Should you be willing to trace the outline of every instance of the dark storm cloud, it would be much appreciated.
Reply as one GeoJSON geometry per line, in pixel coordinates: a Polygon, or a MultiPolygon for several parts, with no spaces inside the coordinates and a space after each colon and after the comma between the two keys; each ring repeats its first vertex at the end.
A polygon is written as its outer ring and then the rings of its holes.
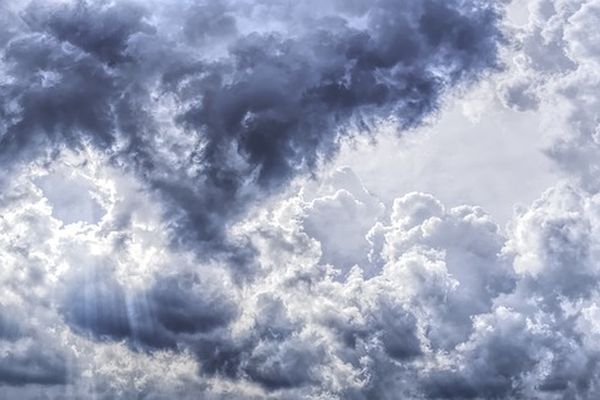
{"type": "Polygon", "coordinates": [[[258,302],[255,319],[251,329],[241,336],[227,338],[222,336],[205,337],[190,344],[201,361],[203,373],[214,374],[234,379],[247,379],[260,385],[268,391],[298,388],[313,383],[317,383],[319,379],[312,370],[324,360],[323,349],[312,341],[301,338],[297,334],[303,327],[291,320],[289,313],[282,301],[270,295],[262,295],[258,302]]]}
{"type": "Polygon", "coordinates": [[[190,42],[194,43],[216,37],[231,35],[237,33],[236,19],[223,3],[219,1],[214,1],[204,4],[195,4],[191,6],[187,13],[188,14],[184,21],[183,30],[185,36],[190,42]]]}
{"type": "MultiPolygon", "coordinates": [[[[164,199],[178,240],[197,239],[208,241],[218,237],[227,218],[238,213],[251,198],[280,187],[297,173],[311,170],[320,159],[335,153],[339,136],[357,124],[364,131],[378,118],[395,117],[404,128],[418,125],[424,117],[436,109],[440,95],[451,85],[476,78],[481,71],[496,65],[496,48],[499,36],[494,5],[473,1],[428,1],[407,3],[385,0],[356,4],[348,14],[348,5],[325,4],[315,18],[298,18],[298,33],[268,31],[240,33],[235,20],[248,14],[253,7],[220,2],[169,9],[163,16],[133,2],[99,3],[81,1],[60,6],[37,1],[21,13],[20,32],[14,33],[3,51],[9,81],[2,84],[0,100],[5,123],[0,141],[3,159],[65,142],[72,147],[89,140],[139,171],[164,199]],[[171,112],[172,123],[182,128],[180,135],[199,134],[198,147],[176,166],[156,156],[157,122],[153,116],[156,96],[174,96],[179,107],[171,112]],[[201,55],[209,48],[196,43],[208,38],[225,43],[225,54],[211,60],[201,55]],[[365,27],[353,27],[348,18],[365,18],[365,27]],[[183,25],[181,32],[170,23],[174,20],[183,25]],[[195,167],[199,172],[190,175],[187,171],[195,167]]],[[[269,18],[271,3],[253,5],[269,18]]],[[[291,25],[295,17],[293,7],[286,17],[291,25]]]]}
{"type": "Polygon", "coordinates": [[[43,349],[34,344],[38,341],[44,341],[28,325],[21,310],[0,306],[0,342],[8,346],[8,349],[4,349],[0,355],[0,386],[5,385],[21,386],[31,384],[57,385],[66,383],[68,376],[65,356],[53,348],[52,344],[46,344],[43,349]]]}
{"type": "Polygon", "coordinates": [[[209,333],[228,324],[236,315],[236,306],[226,295],[222,287],[216,286],[212,287],[200,279],[198,272],[181,273],[160,277],[155,284],[145,291],[127,291],[113,276],[109,265],[98,264],[87,266],[67,284],[67,289],[62,304],[62,311],[68,323],[76,330],[97,340],[119,340],[128,339],[130,345],[135,348],[171,348],[176,347],[179,335],[188,335],[209,333]]]}
{"type": "Polygon", "coordinates": [[[105,13],[93,14],[82,2],[74,10],[68,8],[50,9],[42,4],[37,7],[32,5],[23,15],[24,23],[29,28],[27,32],[14,37],[4,49],[5,62],[10,66],[10,76],[15,83],[3,86],[2,104],[15,102],[19,110],[10,110],[6,113],[14,119],[14,123],[8,125],[2,139],[3,152],[20,149],[34,143],[38,136],[46,137],[50,142],[65,141],[71,145],[78,145],[86,136],[104,148],[113,144],[117,121],[113,107],[120,108],[120,99],[125,89],[118,71],[111,71],[106,64],[123,60],[126,40],[135,29],[138,18],[130,12],[122,13],[123,17],[114,21],[107,19],[115,10],[110,9],[105,13]]]}
{"type": "MultiPolygon", "coordinates": [[[[362,185],[330,184],[332,192],[305,199],[302,194],[268,206],[235,227],[236,243],[219,243],[227,233],[227,224],[249,204],[283,187],[295,174],[307,172],[336,152],[339,138],[358,126],[366,135],[378,120],[393,115],[404,129],[415,126],[435,110],[444,91],[470,81],[496,62],[497,20],[491,1],[284,0],[151,3],[84,1],[60,5],[41,1],[17,13],[0,0],[7,13],[0,16],[0,41],[4,48],[0,92],[1,161],[7,168],[64,145],[75,148],[91,143],[161,198],[164,226],[149,215],[148,197],[115,181],[117,195],[129,198],[116,201],[99,226],[63,224],[53,217],[39,187],[19,176],[11,193],[0,192],[2,264],[0,279],[4,289],[0,311],[0,395],[9,398],[119,398],[444,399],[595,399],[599,396],[600,303],[598,295],[600,242],[600,196],[565,185],[547,192],[529,208],[519,209],[511,224],[503,231],[478,207],[445,208],[432,196],[414,192],[398,199],[385,217],[368,210],[368,194],[362,185]],[[325,232],[358,267],[345,267],[346,259],[327,249],[325,232]],[[173,240],[194,248],[164,248],[163,228],[173,240]],[[345,253],[360,237],[357,254],[345,253]],[[349,219],[355,224],[349,228],[336,222],[349,219]],[[308,230],[310,213],[317,215],[308,230]]],[[[588,26],[599,26],[596,6],[588,26]]],[[[100,167],[109,176],[115,169],[100,167]]]]}
{"type": "Polygon", "coordinates": [[[19,386],[31,384],[54,385],[65,384],[68,379],[67,363],[60,353],[36,349],[30,349],[26,354],[9,354],[0,358],[0,384],[5,384],[19,386]]]}
{"type": "MultiPolygon", "coordinates": [[[[496,50],[500,39],[496,3],[473,0],[430,0],[407,2],[389,0],[310,3],[312,16],[294,2],[260,1],[249,4],[230,2],[140,4],[132,1],[96,2],[83,0],[61,4],[37,1],[16,13],[10,29],[0,30],[3,47],[0,92],[0,162],[7,168],[66,147],[77,149],[88,144],[110,156],[115,165],[134,173],[160,199],[166,228],[173,243],[192,249],[205,260],[213,258],[233,266],[233,280],[242,286],[249,282],[239,277],[251,275],[255,251],[226,242],[226,225],[251,203],[279,190],[297,174],[309,172],[336,153],[340,138],[359,131],[368,135],[379,120],[393,117],[402,129],[414,128],[437,109],[441,96],[451,88],[472,82],[486,70],[497,67],[496,50]]],[[[187,349],[198,359],[202,374],[255,383],[268,392],[299,389],[322,382],[317,369],[327,357],[326,351],[277,297],[263,297],[251,327],[236,333],[231,326],[242,310],[221,279],[174,265],[154,276],[155,281],[147,290],[128,290],[114,277],[112,264],[73,265],[77,272],[68,278],[58,309],[73,331],[97,341],[124,341],[134,350],[187,349]]],[[[361,346],[381,346],[382,356],[397,362],[410,362],[424,353],[415,316],[392,299],[373,301],[375,310],[364,309],[365,322],[331,324],[348,355],[361,346]]],[[[49,356],[36,363],[27,354],[1,363],[5,382],[16,384],[19,371],[28,373],[22,382],[55,383],[65,379],[65,367],[49,356]]],[[[0,336],[19,335],[9,320],[0,319],[0,336]]],[[[357,367],[357,356],[343,361],[357,367]]]]}
{"type": "Polygon", "coordinates": [[[134,34],[140,32],[153,33],[153,28],[141,20],[145,12],[142,8],[132,3],[120,2],[105,8],[100,12],[93,6],[86,2],[78,2],[72,7],[62,7],[55,10],[49,9],[42,4],[39,9],[34,2],[23,17],[25,22],[35,32],[46,32],[60,42],[71,44],[109,66],[122,63],[128,60],[126,53],[129,38],[134,34]]]}

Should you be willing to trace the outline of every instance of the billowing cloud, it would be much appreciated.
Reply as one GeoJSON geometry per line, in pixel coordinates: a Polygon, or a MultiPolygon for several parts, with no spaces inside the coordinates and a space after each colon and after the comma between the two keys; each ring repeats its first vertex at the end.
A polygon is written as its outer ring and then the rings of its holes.
{"type": "Polygon", "coordinates": [[[347,4],[335,1],[308,5],[268,1],[245,4],[234,1],[169,3],[111,2],[34,2],[16,11],[4,40],[2,96],[2,158],[11,160],[62,146],[78,147],[87,142],[111,154],[115,162],[133,167],[152,189],[159,191],[179,242],[190,240],[217,241],[227,216],[235,215],[248,200],[279,187],[299,172],[312,170],[320,160],[334,153],[340,136],[347,134],[355,124],[366,130],[379,118],[395,117],[403,128],[417,125],[438,106],[440,96],[447,88],[476,78],[483,70],[496,66],[496,49],[499,38],[497,7],[477,1],[430,1],[407,4],[383,1],[347,4]]]}
{"type": "Polygon", "coordinates": [[[4,351],[2,391],[8,396],[34,397],[42,390],[51,398],[97,396],[109,398],[198,398],[396,398],[482,398],[555,397],[594,398],[596,391],[598,330],[594,319],[597,314],[598,198],[575,186],[558,185],[529,207],[521,209],[504,233],[480,207],[463,206],[447,208],[431,195],[413,192],[397,199],[387,211],[347,168],[335,172],[319,185],[304,183],[256,208],[229,231],[235,241],[253,246],[255,264],[252,279],[237,283],[230,267],[211,260],[202,263],[193,252],[170,247],[159,201],[138,188],[136,174],[125,174],[91,150],[84,165],[76,153],[58,158],[49,164],[35,164],[14,178],[2,210],[4,230],[10,234],[3,237],[3,304],[0,330],[4,351]],[[71,173],[72,164],[79,165],[74,181],[88,180],[78,190],[88,190],[105,212],[99,221],[61,222],[41,187],[44,177],[71,173]],[[348,211],[359,222],[350,235],[364,238],[355,251],[333,251],[330,246],[343,231],[348,211]],[[329,210],[323,226],[316,227],[318,210],[329,210]],[[340,197],[351,207],[339,207],[340,197]]]}
{"type": "Polygon", "coordinates": [[[597,174],[598,136],[598,96],[600,51],[597,44],[600,3],[593,1],[568,1],[535,0],[529,2],[530,16],[528,25],[518,30],[517,44],[521,49],[514,55],[515,67],[513,72],[506,80],[504,95],[507,104],[518,109],[540,109],[548,135],[547,153],[560,164],[561,168],[593,192],[598,190],[597,174]]]}
{"type": "Polygon", "coordinates": [[[401,2],[389,1],[222,1],[210,2],[1,2],[0,132],[0,253],[0,397],[14,398],[281,399],[436,399],[597,398],[598,385],[600,217],[595,168],[597,129],[597,44],[593,32],[599,9],[596,1],[532,1],[529,23],[508,40],[505,51],[516,58],[499,79],[498,94],[506,105],[522,111],[538,109],[554,122],[548,153],[568,172],[567,179],[544,192],[536,202],[519,208],[505,229],[479,206],[447,206],[430,194],[410,192],[387,204],[367,189],[349,166],[326,174],[317,167],[335,154],[340,140],[361,132],[371,136],[382,121],[390,118],[399,130],[417,126],[438,109],[443,93],[469,83],[498,66],[501,6],[476,0],[401,2]],[[309,173],[325,174],[314,181],[309,173]]]}
{"type": "MultiPolygon", "coordinates": [[[[76,394],[87,392],[85,365],[105,346],[122,342],[121,357],[139,357],[137,352],[185,352],[196,360],[201,375],[253,382],[263,391],[319,385],[318,368],[324,357],[313,345],[317,333],[286,327],[287,312],[282,311],[281,333],[272,342],[269,321],[253,323],[244,306],[246,287],[267,278],[269,267],[258,262],[254,243],[243,236],[230,238],[226,228],[254,199],[266,197],[301,172],[312,172],[319,162],[335,153],[340,136],[348,136],[354,125],[366,130],[382,118],[392,117],[404,128],[417,125],[438,107],[440,97],[448,88],[475,80],[484,70],[497,66],[498,9],[476,1],[433,1],[401,5],[391,1],[345,3],[333,1],[297,5],[293,2],[139,2],[42,1],[2,3],[0,102],[0,161],[3,167],[2,184],[4,279],[7,307],[32,318],[30,326],[3,316],[2,382],[8,385],[72,385],[76,394]]],[[[345,261],[347,270],[356,261],[366,260],[367,241],[360,236],[382,212],[373,199],[369,202],[372,215],[352,234],[363,254],[345,261]]],[[[404,346],[396,333],[384,335],[393,355],[418,354],[417,345],[404,346]]],[[[132,382],[109,382],[104,396],[129,396],[132,382]]],[[[329,245],[332,261],[346,250],[329,245]]],[[[326,212],[315,200],[313,216],[326,212]]],[[[399,315],[410,325],[413,320],[404,310],[399,315]]],[[[392,326],[403,323],[387,319],[380,324],[392,326]]]]}

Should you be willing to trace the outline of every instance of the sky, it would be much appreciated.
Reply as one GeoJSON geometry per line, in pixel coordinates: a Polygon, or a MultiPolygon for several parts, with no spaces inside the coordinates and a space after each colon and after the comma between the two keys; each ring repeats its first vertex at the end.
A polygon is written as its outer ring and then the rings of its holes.
{"type": "Polygon", "coordinates": [[[0,0],[0,399],[230,399],[352,399],[598,399],[600,393],[600,0],[0,0]]]}

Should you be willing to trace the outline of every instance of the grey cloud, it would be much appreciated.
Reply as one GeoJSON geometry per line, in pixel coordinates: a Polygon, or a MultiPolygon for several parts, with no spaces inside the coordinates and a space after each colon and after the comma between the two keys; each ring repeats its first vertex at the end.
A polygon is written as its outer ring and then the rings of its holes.
{"type": "MultiPolygon", "coordinates": [[[[539,354],[528,350],[532,343],[553,351],[577,370],[578,360],[567,357],[566,344],[576,333],[559,330],[567,339],[562,341],[529,332],[524,321],[536,314],[515,306],[514,320],[504,321],[498,311],[532,292],[543,296],[548,286],[559,284],[566,276],[564,265],[585,262],[592,254],[592,230],[579,214],[545,219],[538,236],[540,262],[557,275],[532,279],[515,275],[511,263],[523,250],[516,244],[512,256],[501,253],[507,239],[486,214],[475,206],[446,209],[430,195],[412,194],[398,200],[390,216],[349,173],[332,193],[318,193],[312,205],[301,204],[285,226],[278,218],[242,215],[249,205],[283,188],[295,175],[312,171],[336,152],[341,137],[351,135],[355,126],[368,133],[379,120],[391,117],[404,129],[415,127],[437,110],[442,95],[498,66],[496,52],[500,39],[496,3],[471,0],[406,2],[357,0],[352,2],[330,1],[308,11],[290,2],[266,1],[244,6],[236,2],[143,4],[121,1],[107,3],[79,1],[60,6],[41,1],[23,9],[13,28],[2,30],[3,55],[0,94],[0,159],[4,165],[19,165],[50,153],[55,159],[63,146],[80,150],[88,146],[110,158],[113,166],[140,179],[143,189],[159,199],[164,224],[147,228],[164,231],[175,245],[161,250],[178,254],[192,248],[193,261],[183,266],[177,258],[161,264],[145,287],[131,289],[116,270],[129,271],[131,259],[117,257],[128,248],[127,232],[135,223],[124,211],[90,240],[102,240],[115,229],[121,236],[113,259],[86,255],[72,261],[65,250],[65,227],[58,248],[35,247],[53,238],[39,234],[22,247],[36,254],[59,253],[49,264],[68,258],[66,272],[45,275],[52,323],[59,327],[65,343],[82,352],[78,367],[109,376],[89,392],[116,397],[161,398],[144,379],[173,354],[192,359],[192,376],[169,380],[167,394],[182,386],[180,397],[233,398],[393,398],[398,392],[408,397],[507,397],[520,395],[519,375],[539,365],[539,354]],[[336,241],[347,229],[319,225],[320,215],[351,212],[363,221],[348,234],[357,245],[352,254],[336,241]],[[125,383],[98,367],[99,361],[123,370],[125,383]],[[147,372],[127,369],[138,360],[152,362],[147,372]],[[136,394],[131,381],[147,389],[136,394]],[[228,229],[241,223],[241,235],[228,229]],[[276,28],[283,23],[294,31],[276,28]]],[[[0,360],[0,380],[8,385],[67,383],[65,356],[58,351],[39,352],[33,348],[0,360]]],[[[577,386],[583,394],[592,378],[568,373],[554,360],[550,375],[536,380],[552,391],[577,386]]],[[[0,341],[21,340],[21,329],[10,317],[0,319],[0,341]]],[[[561,293],[577,300],[577,291],[566,283],[561,293]]],[[[40,225],[49,225],[50,215],[36,216],[40,225]]],[[[587,268],[577,286],[593,274],[587,268]]]]}
{"type": "Polygon", "coordinates": [[[93,332],[100,337],[119,339],[131,334],[129,323],[127,305],[125,301],[125,293],[114,280],[100,275],[97,269],[91,266],[84,276],[69,285],[64,313],[68,321],[76,327],[93,332]]]}
{"type": "Polygon", "coordinates": [[[33,31],[40,32],[46,32],[59,42],[68,43],[95,57],[100,61],[110,66],[128,61],[127,48],[129,38],[138,32],[153,33],[153,28],[142,20],[146,11],[135,3],[121,2],[111,5],[105,5],[99,4],[95,6],[91,3],[80,1],[72,5],[64,4],[54,8],[50,5],[38,1],[31,4],[23,15],[24,20],[33,31]]]}
{"type": "MultiPolygon", "coordinates": [[[[390,223],[381,223],[371,238],[384,269],[369,279],[365,279],[354,269],[346,279],[336,283],[323,277],[317,280],[310,292],[320,294],[314,304],[331,304],[318,309],[318,323],[335,334],[336,340],[328,343],[331,353],[348,364],[360,369],[370,379],[356,391],[347,381],[344,393],[347,398],[393,398],[400,393],[407,398],[498,399],[531,398],[593,398],[597,392],[597,351],[595,347],[596,325],[585,303],[596,309],[597,291],[593,288],[599,273],[589,257],[597,257],[598,246],[594,235],[598,228],[596,197],[580,189],[564,185],[548,191],[528,209],[517,215],[504,237],[498,227],[477,207],[458,207],[447,210],[431,196],[415,193],[396,200],[390,223]]],[[[298,295],[287,294],[287,302],[298,295]]],[[[322,201],[336,201],[323,195],[322,201]]],[[[322,360],[323,365],[334,361],[322,360]]]]}
{"type": "Polygon", "coordinates": [[[31,384],[50,385],[62,385],[68,382],[67,362],[65,353],[38,335],[32,327],[25,321],[22,309],[11,307],[0,307],[0,345],[2,349],[0,356],[0,385],[22,386],[31,384]]]}
{"type": "Polygon", "coordinates": [[[466,358],[460,367],[460,372],[436,371],[426,382],[425,390],[431,398],[449,398],[458,399],[481,398],[517,398],[522,396],[519,378],[534,366],[536,362],[534,357],[531,353],[537,351],[537,347],[532,335],[528,334],[524,319],[519,315],[512,315],[505,310],[500,310],[500,315],[491,315],[487,318],[495,320],[489,322],[493,327],[492,331],[476,332],[466,346],[466,358]]]}
{"type": "Polygon", "coordinates": [[[518,31],[515,39],[517,64],[501,89],[501,94],[508,106],[520,110],[539,109],[545,129],[548,133],[548,143],[545,147],[547,155],[555,161],[561,170],[593,192],[599,189],[596,173],[598,154],[598,78],[597,66],[599,61],[600,50],[597,45],[597,27],[600,20],[600,7],[596,1],[584,1],[564,2],[549,0],[531,0],[529,7],[530,11],[529,23],[518,31]]]}
{"type": "Polygon", "coordinates": [[[186,335],[208,333],[218,328],[225,326],[236,316],[237,307],[219,286],[210,287],[211,283],[202,282],[197,273],[192,272],[186,273],[181,271],[177,274],[159,278],[148,290],[128,291],[114,278],[110,264],[99,262],[95,265],[87,265],[67,283],[67,291],[63,300],[62,311],[68,324],[81,333],[90,335],[96,340],[120,340],[127,339],[132,348],[172,348],[177,346],[178,342],[184,343],[186,335]]]}
{"type": "Polygon", "coordinates": [[[151,289],[151,298],[154,305],[156,316],[160,324],[171,332],[180,333],[206,332],[227,325],[236,315],[236,305],[221,292],[222,288],[218,287],[214,288],[201,284],[196,274],[190,274],[190,276],[163,278],[151,289]]]}
{"type": "Polygon", "coordinates": [[[18,338],[23,336],[23,331],[22,327],[12,314],[14,314],[10,308],[0,307],[0,337],[4,340],[14,340],[18,338]]]}
{"type": "MultiPolygon", "coordinates": [[[[3,86],[2,104],[9,121],[2,136],[3,157],[42,145],[64,142],[76,147],[85,137],[135,168],[164,198],[181,240],[188,234],[205,241],[221,234],[223,219],[233,215],[261,190],[277,189],[297,173],[313,169],[319,159],[335,153],[339,132],[353,123],[370,124],[369,120],[394,116],[404,128],[416,125],[437,107],[439,96],[450,86],[476,78],[484,69],[496,66],[496,48],[500,35],[496,25],[497,13],[493,4],[429,1],[408,6],[384,0],[357,9],[357,15],[366,18],[367,26],[359,30],[348,25],[343,11],[329,24],[328,14],[297,22],[306,25],[299,35],[289,36],[281,32],[237,33],[224,57],[212,61],[195,54],[194,48],[179,42],[171,26],[164,26],[176,12],[172,9],[163,16],[133,2],[98,4],[81,1],[59,6],[38,2],[21,12],[27,28],[12,37],[5,50],[5,63],[14,82],[3,86]],[[182,113],[174,110],[173,129],[183,129],[181,135],[199,134],[197,147],[179,169],[156,156],[157,121],[152,117],[156,96],[174,96],[182,113]],[[187,169],[196,168],[201,172],[188,176],[187,169]]],[[[183,10],[185,21],[183,32],[189,38],[218,34],[210,23],[222,18],[232,34],[238,5],[231,1],[205,5],[191,5],[183,10]]],[[[328,11],[335,14],[338,4],[333,3],[328,11]]],[[[293,6],[287,18],[296,18],[293,6]]],[[[246,14],[240,5],[238,19],[246,14]]]]}
{"type": "Polygon", "coordinates": [[[421,355],[421,345],[416,333],[416,318],[407,310],[403,309],[397,305],[383,303],[380,312],[376,319],[379,320],[368,327],[380,332],[380,339],[385,351],[391,358],[399,360],[406,360],[421,355]]]}
{"type": "Polygon", "coordinates": [[[51,385],[64,385],[68,380],[67,362],[61,353],[49,350],[29,348],[25,353],[10,353],[0,358],[0,383],[16,386],[21,386],[30,384],[51,385]]]}
{"type": "MultiPolygon", "coordinates": [[[[178,249],[162,249],[170,254],[139,288],[132,288],[126,279],[137,272],[123,253],[140,241],[134,234],[118,247],[106,249],[103,257],[87,254],[87,248],[67,233],[70,228],[47,230],[52,221],[51,212],[40,203],[41,191],[30,194],[29,200],[2,208],[7,219],[23,207],[30,211],[22,223],[31,225],[28,241],[21,243],[23,253],[41,254],[70,264],[57,283],[45,277],[47,311],[29,294],[17,309],[30,312],[44,324],[19,324],[21,311],[2,310],[0,345],[27,344],[23,351],[8,358],[17,371],[30,370],[29,386],[48,387],[36,371],[52,365],[51,371],[67,371],[62,386],[76,397],[94,394],[108,398],[292,398],[435,398],[440,399],[595,398],[598,392],[598,294],[593,283],[598,281],[598,198],[575,186],[559,185],[519,212],[504,232],[479,207],[463,206],[447,208],[432,196],[417,192],[401,197],[367,235],[373,265],[357,266],[342,273],[342,267],[322,263],[318,236],[338,234],[334,227],[305,232],[306,211],[317,198],[324,207],[339,200],[328,194],[343,189],[354,199],[367,199],[363,186],[340,178],[313,192],[314,198],[305,198],[306,190],[269,203],[236,225],[234,231],[255,248],[256,277],[235,285],[228,267],[197,265],[178,249]],[[47,353],[37,349],[54,339],[47,353]],[[59,240],[53,251],[45,243],[59,240]],[[58,330],[58,340],[45,326],[58,330]],[[79,356],[70,358],[68,349],[73,349],[79,356]],[[44,356],[43,363],[32,355],[44,356]]],[[[99,246],[112,241],[87,237],[99,246]]],[[[20,261],[8,265],[19,276],[20,261]]],[[[7,380],[6,386],[15,393],[17,382],[7,380]]],[[[141,223],[135,214],[128,230],[141,223]]],[[[5,252],[16,259],[10,244],[5,252]]],[[[117,212],[113,222],[122,229],[117,212]]],[[[36,398],[33,390],[21,397],[36,398]]],[[[370,262],[368,257],[359,257],[361,263],[370,262]]],[[[141,200],[129,199],[139,207],[141,200]]],[[[104,225],[101,236],[110,229],[104,225]]]]}
{"type": "Polygon", "coordinates": [[[292,319],[287,308],[281,300],[270,295],[264,294],[259,297],[254,321],[249,330],[237,335],[221,332],[191,342],[192,349],[195,351],[205,373],[236,379],[245,377],[269,390],[288,389],[302,386],[310,382],[314,383],[318,381],[311,369],[318,365],[322,356],[314,343],[299,336],[302,330],[302,325],[292,319]]]}
{"type": "Polygon", "coordinates": [[[214,1],[209,3],[194,4],[189,9],[183,25],[183,30],[186,37],[190,42],[195,43],[213,38],[237,34],[235,11],[229,10],[227,6],[219,1],[214,1]]]}
{"type": "Polygon", "coordinates": [[[309,341],[292,337],[282,342],[266,341],[258,343],[246,361],[243,369],[250,379],[259,383],[269,390],[297,388],[310,383],[315,383],[319,380],[312,369],[319,365],[323,357],[322,349],[309,341]]]}
{"type": "Polygon", "coordinates": [[[344,168],[323,179],[322,183],[315,188],[305,187],[303,195],[307,200],[312,200],[307,206],[305,211],[306,215],[303,219],[304,229],[306,233],[320,242],[322,254],[322,262],[336,265],[346,271],[356,264],[366,267],[369,263],[367,258],[370,245],[366,237],[370,229],[384,213],[384,206],[377,198],[368,192],[350,168],[344,168]]]}
{"type": "Polygon", "coordinates": [[[577,328],[588,302],[596,303],[597,291],[591,288],[598,279],[597,267],[589,265],[589,256],[596,253],[596,240],[591,241],[598,220],[589,202],[595,202],[580,189],[567,186],[559,186],[547,192],[527,210],[515,217],[503,253],[512,260],[517,274],[514,289],[494,298],[489,312],[474,316],[474,329],[468,340],[456,347],[459,362],[449,368],[434,371],[424,382],[424,389],[432,398],[554,398],[594,398],[597,388],[597,350],[585,344],[589,333],[577,328]]]}

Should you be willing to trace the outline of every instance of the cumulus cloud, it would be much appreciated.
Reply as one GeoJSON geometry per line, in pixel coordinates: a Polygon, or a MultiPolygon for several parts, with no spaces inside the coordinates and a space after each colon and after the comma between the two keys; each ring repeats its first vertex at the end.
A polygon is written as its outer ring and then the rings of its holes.
{"type": "Polygon", "coordinates": [[[105,212],[100,221],[59,221],[39,184],[45,174],[59,175],[72,169],[62,169],[82,156],[74,155],[53,160],[50,167],[38,163],[14,178],[11,190],[3,193],[3,222],[10,235],[3,237],[3,303],[1,323],[3,394],[33,399],[42,389],[49,398],[97,396],[109,398],[197,398],[395,398],[399,395],[408,398],[593,398],[597,390],[597,314],[598,198],[576,186],[560,185],[544,194],[537,202],[519,212],[505,233],[477,206],[446,207],[429,194],[411,193],[399,198],[387,209],[368,192],[348,167],[335,172],[321,184],[303,183],[257,208],[233,226],[230,235],[255,249],[253,278],[237,284],[229,267],[210,261],[202,265],[194,253],[168,246],[168,234],[159,230],[162,219],[159,200],[138,189],[135,174],[125,175],[92,150],[80,169],[105,212]],[[348,260],[346,252],[327,249],[327,240],[343,231],[349,209],[361,223],[351,235],[364,241],[348,260]],[[314,204],[330,213],[324,225],[315,230],[314,204]],[[338,192],[352,203],[371,206],[340,208],[338,192]],[[142,260],[144,252],[152,253],[152,260],[142,260]]]}
{"type": "MultiPolygon", "coordinates": [[[[279,293],[277,317],[271,317],[280,333],[281,311],[287,310],[288,330],[274,336],[275,340],[311,331],[314,346],[327,348],[327,356],[313,359],[310,371],[317,369],[320,380],[309,389],[303,378],[295,389],[308,397],[371,398],[395,398],[399,394],[408,398],[593,398],[596,392],[596,368],[595,329],[588,325],[597,300],[597,241],[594,233],[598,228],[596,196],[591,197],[581,188],[560,184],[547,192],[530,207],[520,210],[505,234],[480,208],[464,206],[447,209],[430,195],[414,192],[396,200],[392,208],[366,234],[370,249],[363,265],[358,264],[341,278],[339,269],[323,265],[319,242],[304,229],[305,208],[315,202],[302,196],[281,203],[272,212],[246,224],[257,244],[260,264],[269,267],[271,277],[256,283],[255,291],[279,293]],[[288,246],[272,240],[276,233],[288,246]]],[[[248,378],[270,389],[265,377],[249,373],[248,378]]],[[[269,369],[275,377],[281,377],[286,364],[281,360],[281,371],[269,369]]],[[[280,386],[282,396],[293,396],[288,386],[280,386]]],[[[336,203],[336,198],[324,194],[320,201],[336,203]]],[[[256,311],[254,300],[243,303],[256,311]]]]}
{"type": "Polygon", "coordinates": [[[515,64],[514,70],[507,78],[501,91],[506,102],[511,107],[522,110],[539,108],[548,134],[547,152],[571,177],[580,181],[588,189],[595,192],[598,188],[597,176],[598,134],[598,73],[599,51],[597,43],[600,4],[595,1],[568,1],[537,0],[528,2],[530,13],[528,25],[519,29],[514,45],[519,49],[513,56],[515,64]]]}
{"type": "Polygon", "coordinates": [[[0,161],[4,168],[0,182],[0,286],[0,396],[27,398],[387,399],[592,398],[598,397],[599,196],[595,188],[597,46],[591,33],[599,14],[597,1],[532,1],[529,22],[517,35],[516,58],[498,92],[506,104],[520,110],[539,108],[559,121],[549,153],[576,178],[548,189],[533,205],[520,207],[509,225],[502,229],[480,206],[447,206],[430,194],[412,192],[385,204],[366,188],[349,166],[314,181],[305,175],[336,152],[340,138],[352,136],[356,126],[369,134],[379,120],[392,117],[401,129],[413,127],[437,109],[442,94],[496,66],[499,9],[493,3],[467,0],[400,3],[386,0],[341,2],[233,1],[210,2],[44,2],[6,4],[0,36],[3,49],[0,84],[0,161]]]}
{"type": "MultiPolygon", "coordinates": [[[[348,135],[354,125],[366,130],[382,118],[394,117],[402,128],[415,126],[436,109],[441,95],[449,88],[475,79],[486,69],[496,67],[497,7],[475,1],[431,2],[400,5],[390,1],[345,3],[336,1],[305,4],[264,1],[247,4],[235,1],[167,3],[63,1],[40,1],[1,4],[3,13],[0,101],[0,160],[3,166],[2,201],[5,237],[7,296],[26,314],[37,315],[38,304],[43,304],[43,323],[22,332],[28,343],[21,352],[8,351],[5,364],[22,372],[24,383],[68,384],[82,390],[84,360],[111,343],[124,343],[123,357],[136,357],[135,352],[186,351],[196,359],[203,375],[250,382],[263,391],[319,385],[319,368],[325,358],[313,341],[326,341],[276,306],[263,305],[283,319],[278,334],[242,306],[258,294],[245,288],[260,283],[281,266],[272,261],[255,261],[261,244],[243,235],[228,239],[227,227],[253,199],[264,198],[299,173],[313,171],[319,162],[335,153],[340,136],[348,135]],[[47,340],[63,345],[43,354],[42,325],[57,326],[47,340]],[[286,326],[289,317],[294,329],[286,326]]],[[[340,261],[347,250],[329,233],[322,231],[324,254],[312,238],[313,252],[296,251],[299,262],[310,254],[304,265],[319,277],[324,268],[318,262],[343,263],[345,270],[368,259],[365,232],[382,212],[381,206],[365,192],[352,194],[336,190],[339,211],[354,201],[357,214],[368,213],[362,226],[350,227],[358,250],[340,261]]],[[[417,344],[404,345],[396,333],[381,334],[390,352],[400,357],[418,354],[417,344]]],[[[316,198],[306,221],[307,230],[319,231],[318,220],[333,205],[316,198]]],[[[382,327],[415,323],[408,313],[398,310],[399,321],[380,316],[382,327]]],[[[106,395],[128,396],[115,382],[109,382],[106,395]]],[[[6,319],[6,341],[22,331],[6,319]]],[[[280,243],[297,239],[299,233],[291,231],[288,238],[270,237],[280,243]]],[[[350,178],[350,189],[361,186],[350,178]]]]}

